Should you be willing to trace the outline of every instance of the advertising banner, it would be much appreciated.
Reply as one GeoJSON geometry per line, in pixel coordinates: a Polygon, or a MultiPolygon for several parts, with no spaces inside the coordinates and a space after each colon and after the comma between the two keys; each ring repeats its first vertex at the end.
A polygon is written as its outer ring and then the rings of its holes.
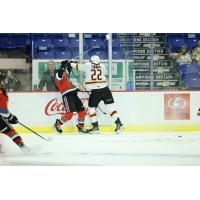
{"type": "MultiPolygon", "coordinates": [[[[196,91],[196,92],[183,91],[149,92],[113,92],[113,96],[115,101],[114,107],[115,107],[125,127],[124,132],[145,131],[188,131],[200,131],[200,118],[198,115],[198,111],[200,107],[200,92],[196,91]]],[[[9,110],[18,117],[21,122],[39,131],[48,132],[55,132],[52,127],[56,119],[61,117],[65,112],[65,110],[60,93],[54,92],[34,92],[30,93],[9,93],[10,102],[9,103],[9,110]]],[[[114,130],[115,124],[109,114],[103,114],[97,107],[97,117],[102,131],[114,130]]],[[[76,131],[77,115],[78,114],[74,113],[73,119],[63,125],[64,128],[71,127],[76,131]]],[[[88,94],[80,91],[79,95],[87,112],[88,106],[88,94]]],[[[91,123],[89,116],[86,115],[85,123],[88,127],[91,123]]],[[[99,106],[104,112],[107,112],[105,105],[101,102],[99,106]]],[[[17,124],[15,127],[20,128],[17,124]]]]}
{"type": "Polygon", "coordinates": [[[164,119],[167,120],[190,120],[190,94],[164,94],[164,119]]]}

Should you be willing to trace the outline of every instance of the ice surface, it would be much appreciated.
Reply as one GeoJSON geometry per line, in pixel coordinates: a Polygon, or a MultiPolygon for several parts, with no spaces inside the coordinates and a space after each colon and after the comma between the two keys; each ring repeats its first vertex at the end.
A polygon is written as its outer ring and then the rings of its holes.
{"type": "MultiPolygon", "coordinates": [[[[26,144],[26,145],[30,147],[32,151],[30,155],[24,155],[18,147],[11,142],[9,138],[5,137],[3,139],[4,155],[0,155],[0,165],[58,165],[75,166],[73,165],[84,166],[106,166],[110,165],[114,166],[139,165],[200,165],[200,133],[188,133],[184,132],[184,133],[126,133],[115,135],[110,133],[97,135],[73,135],[52,135],[52,142],[47,142],[42,140],[38,137],[34,135],[29,135],[21,134],[26,144]]],[[[51,136],[47,134],[42,135],[45,137],[51,136]]]]}

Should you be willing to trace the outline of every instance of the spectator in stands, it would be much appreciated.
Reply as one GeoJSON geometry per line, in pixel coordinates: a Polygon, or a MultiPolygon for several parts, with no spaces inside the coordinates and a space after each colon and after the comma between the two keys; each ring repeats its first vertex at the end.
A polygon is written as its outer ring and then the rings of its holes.
{"type": "Polygon", "coordinates": [[[48,63],[48,67],[47,71],[45,71],[42,77],[42,78],[39,83],[38,90],[43,90],[43,89],[46,85],[46,90],[49,91],[56,91],[58,90],[54,82],[54,75],[55,65],[54,61],[49,61],[48,63]]]}
{"type": "Polygon", "coordinates": [[[200,40],[198,40],[197,45],[197,46],[192,52],[192,58],[194,63],[199,64],[200,64],[200,40]]]}
{"type": "Polygon", "coordinates": [[[14,75],[12,71],[8,70],[7,75],[5,81],[5,89],[10,92],[16,91],[20,91],[22,89],[22,85],[19,79],[15,76],[14,75]]]}
{"type": "Polygon", "coordinates": [[[186,46],[182,46],[179,52],[177,53],[171,53],[170,56],[174,59],[176,60],[179,65],[184,64],[190,64],[192,63],[192,59],[190,54],[186,46]]]}

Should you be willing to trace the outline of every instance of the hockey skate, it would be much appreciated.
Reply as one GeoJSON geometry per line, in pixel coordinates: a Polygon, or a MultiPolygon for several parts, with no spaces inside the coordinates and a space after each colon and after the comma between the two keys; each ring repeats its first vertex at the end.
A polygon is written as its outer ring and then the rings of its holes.
{"type": "Polygon", "coordinates": [[[116,126],[115,133],[118,134],[119,134],[124,128],[122,123],[117,123],[116,126]]]}
{"type": "Polygon", "coordinates": [[[99,131],[99,127],[97,126],[93,126],[93,128],[89,129],[86,130],[88,134],[99,134],[100,132],[99,131]]]}
{"type": "Polygon", "coordinates": [[[60,134],[62,133],[62,129],[61,128],[58,124],[58,119],[57,119],[54,125],[54,129],[60,134]]]}
{"type": "Polygon", "coordinates": [[[20,146],[20,148],[25,154],[29,154],[31,151],[31,149],[25,145],[23,144],[24,145],[20,146]]]}
{"type": "Polygon", "coordinates": [[[76,125],[78,130],[79,134],[83,134],[88,133],[86,132],[88,131],[83,128],[79,128],[78,125],[76,125]]]}

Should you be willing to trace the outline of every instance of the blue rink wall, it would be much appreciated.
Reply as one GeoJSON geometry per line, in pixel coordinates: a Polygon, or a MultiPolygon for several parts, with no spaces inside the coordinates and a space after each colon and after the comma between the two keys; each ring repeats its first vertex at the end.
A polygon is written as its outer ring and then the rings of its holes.
{"type": "MultiPolygon", "coordinates": [[[[156,91],[146,92],[148,91],[126,92],[127,91],[119,92],[114,91],[113,94],[115,101],[115,106],[124,125],[125,126],[124,133],[128,133],[144,131],[150,132],[155,131],[200,131],[200,116],[198,116],[198,112],[200,105],[200,91],[168,91],[164,92],[156,91]]],[[[36,92],[14,93],[9,93],[10,100],[9,105],[10,111],[18,117],[20,122],[21,122],[41,133],[55,133],[52,127],[56,119],[61,117],[65,112],[60,94],[56,92],[36,92]]],[[[97,109],[97,114],[99,121],[101,134],[110,132],[110,134],[114,133],[114,124],[109,115],[104,115],[101,111],[97,109]]],[[[72,121],[66,123],[63,127],[64,133],[72,133],[76,134],[77,130],[75,126],[77,122],[77,116],[75,112],[72,121]]],[[[80,91],[79,96],[82,100],[87,110],[88,94],[80,91]]],[[[14,126],[19,133],[29,133],[19,125],[14,126]]],[[[86,115],[86,126],[90,127],[90,119],[86,115]]],[[[101,102],[100,106],[103,111],[106,111],[105,107],[101,102]]]]}

